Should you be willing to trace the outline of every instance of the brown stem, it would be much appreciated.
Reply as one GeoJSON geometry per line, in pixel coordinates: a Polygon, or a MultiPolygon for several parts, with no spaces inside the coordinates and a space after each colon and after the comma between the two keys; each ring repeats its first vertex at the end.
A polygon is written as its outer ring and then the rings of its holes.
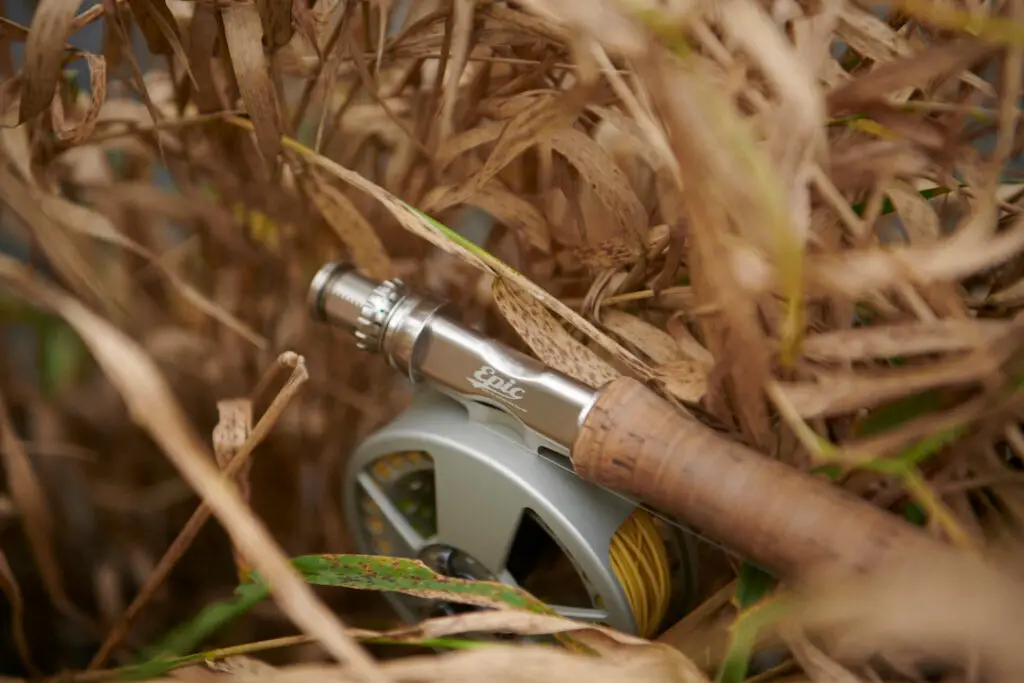
{"type": "Polygon", "coordinates": [[[933,549],[941,543],[897,517],[837,487],[749,449],[678,413],[656,394],[632,378],[620,377],[604,387],[584,422],[571,450],[574,467],[582,478],[644,502],[674,516],[782,578],[797,579],[829,563],[845,570],[865,571],[877,566],[892,553],[933,549]]]}

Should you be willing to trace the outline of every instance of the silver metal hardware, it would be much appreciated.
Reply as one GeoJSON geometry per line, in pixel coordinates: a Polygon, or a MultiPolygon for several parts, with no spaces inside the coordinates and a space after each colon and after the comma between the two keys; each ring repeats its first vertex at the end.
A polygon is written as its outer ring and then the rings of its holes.
{"type": "MultiPolygon", "coordinates": [[[[430,380],[438,390],[458,400],[471,409],[476,401],[500,410],[489,418],[491,422],[502,422],[517,433],[555,466],[577,477],[568,456],[578,428],[597,397],[597,392],[494,340],[485,338],[440,315],[446,303],[430,298],[409,295],[403,288],[385,316],[378,350],[385,354],[391,364],[414,381],[430,380]],[[528,391],[518,402],[475,386],[466,378],[485,365],[495,370],[485,370],[487,377],[505,374],[516,381],[510,386],[528,391]],[[518,403],[519,409],[509,407],[509,403],[518,403]]],[[[313,277],[309,292],[309,305],[314,319],[336,325],[355,335],[363,307],[380,283],[364,277],[347,265],[329,262],[313,277]]],[[[608,493],[641,507],[678,530],[735,556],[734,552],[714,540],[647,505],[642,505],[617,493],[608,493]]]]}
{"type": "MultiPolygon", "coordinates": [[[[624,592],[610,565],[609,548],[612,537],[636,505],[585,481],[537,456],[533,446],[500,423],[487,420],[498,411],[487,407],[472,415],[449,397],[425,386],[410,406],[392,422],[365,440],[349,459],[342,499],[353,539],[361,552],[419,558],[440,573],[481,580],[496,580],[526,588],[566,617],[606,624],[627,633],[636,633],[636,623],[624,592]],[[524,524],[538,522],[550,539],[545,557],[529,557],[542,549],[538,541],[517,545],[524,524]],[[566,588],[570,582],[579,592],[566,588]]],[[[387,592],[388,599],[403,618],[414,622],[438,611],[438,604],[387,592]]]]}
{"type": "MultiPolygon", "coordinates": [[[[446,302],[408,293],[399,282],[375,282],[342,265],[329,263],[314,277],[309,298],[313,318],[334,324],[352,333],[362,349],[383,354],[391,365],[423,386],[409,408],[365,441],[350,455],[342,500],[351,533],[360,552],[418,558],[442,574],[520,585],[570,618],[601,622],[628,633],[637,633],[636,619],[610,563],[611,538],[639,503],[583,480],[573,470],[569,452],[580,424],[598,395],[591,389],[521,353],[462,326],[444,314],[446,302]],[[521,547],[519,538],[532,519],[561,553],[577,580],[562,576],[548,595],[524,569],[524,560],[536,551],[536,540],[521,547]]],[[[677,530],[670,541],[682,576],[677,598],[685,603],[695,592],[694,540],[677,522],[667,520],[677,530]]],[[[388,599],[403,618],[413,621],[459,608],[434,601],[387,593],[388,599]]]]}
{"type": "Polygon", "coordinates": [[[497,408],[546,441],[549,448],[565,454],[571,446],[580,424],[597,395],[590,388],[497,341],[478,334],[444,315],[445,301],[409,294],[399,282],[375,282],[340,264],[327,264],[313,279],[309,299],[314,318],[341,326],[356,336],[361,348],[383,353],[390,363],[414,381],[429,381],[441,391],[497,408]]]}
{"type": "Polygon", "coordinates": [[[387,319],[394,307],[404,295],[404,287],[401,281],[396,279],[382,282],[370,293],[362,307],[354,334],[359,348],[372,352],[377,352],[380,348],[383,339],[384,329],[387,319]]]}

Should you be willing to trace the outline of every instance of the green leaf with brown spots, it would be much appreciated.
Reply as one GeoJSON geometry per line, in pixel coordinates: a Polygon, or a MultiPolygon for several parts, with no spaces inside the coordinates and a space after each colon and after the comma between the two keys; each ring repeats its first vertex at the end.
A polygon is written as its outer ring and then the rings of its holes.
{"type": "MultiPolygon", "coordinates": [[[[447,577],[435,573],[418,560],[368,555],[324,555],[304,555],[291,560],[306,582],[314,585],[343,587],[352,589],[397,592],[425,599],[440,600],[486,608],[524,610],[541,614],[554,614],[550,607],[519,588],[496,582],[474,581],[447,577]]],[[[134,680],[151,678],[175,667],[179,661],[215,633],[270,596],[270,590],[256,573],[252,573],[249,581],[236,589],[234,598],[209,605],[190,621],[178,627],[155,646],[146,651],[144,662],[123,672],[121,677],[134,680]]],[[[572,650],[587,651],[567,634],[560,633],[554,637],[572,650]]]]}
{"type": "Polygon", "coordinates": [[[355,589],[397,592],[425,599],[442,600],[481,607],[501,609],[506,608],[523,609],[539,613],[554,614],[549,607],[521,589],[497,582],[473,581],[447,577],[435,573],[418,560],[367,555],[325,555],[306,555],[292,560],[307,582],[315,585],[336,586],[355,589]]]}

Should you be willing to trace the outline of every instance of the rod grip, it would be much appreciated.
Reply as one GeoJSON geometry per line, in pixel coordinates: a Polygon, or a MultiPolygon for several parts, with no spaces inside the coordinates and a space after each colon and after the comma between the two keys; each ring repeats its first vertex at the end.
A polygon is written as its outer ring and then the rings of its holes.
{"type": "Polygon", "coordinates": [[[658,508],[782,578],[797,579],[828,564],[845,571],[869,571],[896,552],[933,551],[944,544],[896,516],[822,480],[753,451],[680,414],[675,408],[633,378],[619,377],[603,387],[575,439],[571,450],[573,466],[582,478],[658,508]]]}

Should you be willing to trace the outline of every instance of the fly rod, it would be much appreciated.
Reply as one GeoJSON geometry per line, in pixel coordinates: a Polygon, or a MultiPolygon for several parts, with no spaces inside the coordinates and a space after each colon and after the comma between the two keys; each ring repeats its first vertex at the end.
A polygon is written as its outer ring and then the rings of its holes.
{"type": "Polygon", "coordinates": [[[674,518],[779,577],[794,580],[829,564],[845,570],[868,571],[898,553],[935,550],[943,544],[900,518],[824,481],[763,455],[685,416],[639,381],[623,375],[594,390],[528,356],[464,326],[445,313],[449,302],[409,292],[399,280],[378,282],[367,278],[345,263],[329,263],[311,281],[308,304],[313,319],[351,332],[362,350],[379,354],[414,383],[427,382],[442,392],[496,408],[535,437],[540,451],[558,454],[580,479],[647,505],[674,518]]]}

